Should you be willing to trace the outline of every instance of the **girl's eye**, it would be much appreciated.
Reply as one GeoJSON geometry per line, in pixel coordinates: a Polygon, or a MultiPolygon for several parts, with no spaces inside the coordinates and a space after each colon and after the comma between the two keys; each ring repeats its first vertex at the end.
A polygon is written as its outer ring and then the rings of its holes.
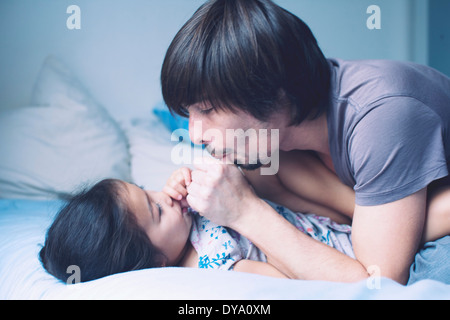
{"type": "Polygon", "coordinates": [[[161,216],[162,212],[162,207],[160,203],[156,203],[157,209],[158,207],[159,216],[161,216]]]}

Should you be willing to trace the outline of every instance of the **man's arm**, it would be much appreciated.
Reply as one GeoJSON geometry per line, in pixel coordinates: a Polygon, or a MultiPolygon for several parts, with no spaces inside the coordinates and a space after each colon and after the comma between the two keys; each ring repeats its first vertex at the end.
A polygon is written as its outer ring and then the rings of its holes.
{"type": "MultiPolygon", "coordinates": [[[[258,196],[262,198],[284,206],[295,212],[308,213],[313,213],[320,216],[327,217],[340,224],[351,224],[351,220],[346,216],[340,213],[336,207],[329,207],[313,202],[302,197],[303,196],[288,189],[281,183],[278,175],[266,176],[261,175],[259,170],[255,171],[245,171],[245,176],[254,189],[258,196]]],[[[323,189],[318,188],[313,192],[320,193],[328,198],[329,194],[323,189]]],[[[305,178],[300,175],[295,173],[291,180],[299,180],[305,178]]],[[[354,201],[349,200],[353,206],[354,208],[354,201]]],[[[326,181],[321,185],[326,185],[326,181]]]]}
{"type": "Polygon", "coordinates": [[[409,268],[412,263],[420,242],[426,215],[426,188],[401,200],[382,205],[368,207],[356,206],[353,222],[352,237],[353,246],[356,257],[365,267],[374,266],[379,267],[382,276],[392,279],[404,284],[406,283],[409,277],[409,268]]]}
{"type": "Polygon", "coordinates": [[[425,214],[426,189],[403,199],[389,204],[371,207],[358,206],[355,211],[353,233],[353,243],[357,260],[353,259],[299,231],[265,202],[252,193],[250,188],[237,169],[232,166],[215,165],[210,167],[206,166],[193,172],[193,182],[189,187],[188,202],[203,215],[219,224],[232,228],[248,238],[267,255],[269,263],[291,278],[348,282],[358,281],[368,277],[367,267],[378,266],[382,276],[404,283],[407,279],[409,266],[419,243],[425,214]]]}
{"type": "Polygon", "coordinates": [[[407,282],[409,274],[409,269],[420,241],[425,216],[426,188],[404,199],[388,204],[371,207],[365,207],[357,206],[353,226],[352,240],[357,261],[326,245],[319,242],[300,232],[282,218],[270,213],[270,210],[259,204],[251,211],[260,213],[257,218],[244,217],[234,225],[239,232],[246,236],[267,254],[269,262],[282,272],[293,278],[335,281],[357,281],[369,276],[367,271],[369,267],[377,267],[383,277],[390,278],[403,284],[407,282]]]}
{"type": "Polygon", "coordinates": [[[312,238],[297,229],[262,200],[254,199],[244,204],[247,209],[230,227],[248,238],[268,256],[268,262],[290,278],[300,279],[348,282],[357,282],[370,276],[362,264],[331,247],[312,238]]]}
{"type": "Polygon", "coordinates": [[[282,273],[277,269],[268,263],[258,261],[248,260],[241,260],[234,264],[233,270],[239,272],[251,273],[256,274],[273,277],[280,278],[287,278],[287,276],[282,273]]]}
{"type": "Polygon", "coordinates": [[[248,183],[236,167],[217,164],[217,162],[196,165],[197,169],[192,172],[192,182],[188,187],[187,201],[191,207],[210,220],[220,225],[230,227],[248,238],[268,256],[268,262],[290,278],[354,282],[368,277],[368,274],[362,264],[331,247],[316,240],[301,232],[280,215],[265,201],[257,197],[248,183]]]}

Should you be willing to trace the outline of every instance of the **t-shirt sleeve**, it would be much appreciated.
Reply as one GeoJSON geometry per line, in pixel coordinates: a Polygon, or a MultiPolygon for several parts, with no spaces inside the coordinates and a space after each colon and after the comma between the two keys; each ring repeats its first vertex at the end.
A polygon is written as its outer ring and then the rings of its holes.
{"type": "Polygon", "coordinates": [[[363,116],[355,127],[349,139],[348,147],[350,165],[355,181],[356,204],[363,206],[373,206],[393,202],[406,197],[424,188],[433,181],[448,175],[443,138],[441,118],[429,108],[418,100],[407,97],[390,97],[379,101],[363,116]]]}

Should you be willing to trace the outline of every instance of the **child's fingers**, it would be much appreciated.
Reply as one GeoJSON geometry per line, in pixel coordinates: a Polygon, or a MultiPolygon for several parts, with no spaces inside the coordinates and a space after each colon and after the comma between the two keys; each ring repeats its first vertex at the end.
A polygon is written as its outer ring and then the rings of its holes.
{"type": "Polygon", "coordinates": [[[180,200],[186,197],[187,193],[186,186],[192,182],[190,169],[186,167],[181,168],[174,172],[167,182],[165,187],[162,190],[172,198],[176,200],[180,200]]]}
{"type": "Polygon", "coordinates": [[[191,183],[191,170],[189,168],[185,167],[184,167],[180,169],[182,174],[183,174],[184,179],[185,183],[186,187],[187,186],[191,183]]]}
{"type": "MultiPolygon", "coordinates": [[[[170,196],[172,198],[176,200],[181,200],[183,197],[183,195],[179,192],[173,188],[167,185],[163,188],[163,192],[170,196]]],[[[187,195],[187,192],[186,193],[187,195]]]]}
{"type": "MultiPolygon", "coordinates": [[[[174,179],[169,181],[166,185],[167,186],[174,190],[176,192],[177,192],[183,197],[187,196],[187,192],[186,187],[184,184],[184,177],[180,177],[179,179],[174,179]]],[[[179,198],[174,198],[177,199],[179,198]]]]}
{"type": "Polygon", "coordinates": [[[187,194],[185,182],[185,177],[180,173],[178,173],[178,176],[173,179],[169,180],[167,184],[169,186],[173,189],[177,191],[184,196],[188,195],[187,194]]]}
{"type": "Polygon", "coordinates": [[[187,195],[187,191],[185,186],[181,184],[178,184],[174,187],[173,187],[176,191],[184,197],[188,196],[187,195]]]}

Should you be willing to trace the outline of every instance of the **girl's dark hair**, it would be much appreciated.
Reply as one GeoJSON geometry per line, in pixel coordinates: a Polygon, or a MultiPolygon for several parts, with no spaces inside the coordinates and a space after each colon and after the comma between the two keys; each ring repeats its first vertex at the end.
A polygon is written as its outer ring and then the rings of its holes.
{"type": "Polygon", "coordinates": [[[233,111],[239,109],[252,115],[263,122],[283,106],[290,106],[292,125],[297,125],[307,118],[315,118],[322,114],[328,102],[330,83],[330,67],[309,27],[299,18],[269,0],[210,0],[200,7],[176,35],[168,50],[162,67],[161,80],[163,98],[171,111],[182,116],[188,116],[190,106],[197,103],[208,102],[215,108],[233,111]]]}
{"type": "Polygon", "coordinates": [[[152,245],[145,231],[139,226],[135,217],[120,200],[125,189],[123,184],[120,180],[107,179],[98,183],[91,188],[76,195],[65,204],[57,215],[47,234],[45,244],[40,253],[41,261],[48,272],[61,280],[66,281],[71,275],[66,268],[75,265],[79,267],[82,282],[96,279],[117,273],[147,268],[158,267],[162,266],[162,256],[152,245]]]}

